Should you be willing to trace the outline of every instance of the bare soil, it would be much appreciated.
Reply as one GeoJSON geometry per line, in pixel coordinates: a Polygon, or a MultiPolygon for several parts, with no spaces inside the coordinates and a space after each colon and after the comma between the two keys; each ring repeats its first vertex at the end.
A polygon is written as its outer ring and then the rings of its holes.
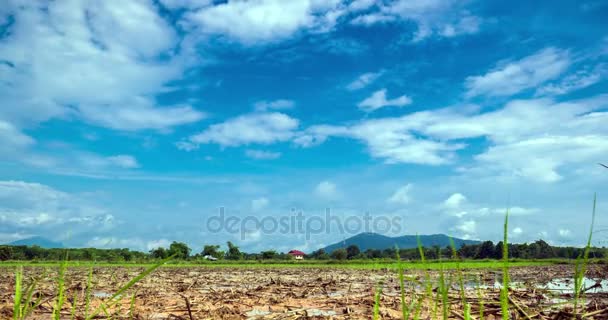
{"type": "MultiPolygon", "coordinates": [[[[315,268],[258,268],[165,267],[157,270],[132,288],[121,298],[118,305],[98,318],[129,319],[362,319],[372,319],[375,289],[381,284],[380,313],[383,319],[402,319],[400,287],[396,272],[389,270],[374,270],[315,268]],[[136,302],[131,306],[133,294],[136,302]]],[[[566,264],[542,267],[517,267],[510,270],[511,280],[514,284],[510,294],[511,319],[572,319],[572,292],[547,289],[545,285],[553,280],[573,277],[573,267],[566,264]]],[[[482,301],[485,319],[501,318],[499,301],[501,272],[497,270],[467,270],[464,277],[466,301],[470,304],[473,318],[478,320],[482,301]]],[[[144,268],[118,267],[100,267],[94,269],[91,309],[95,308],[122,286],[141,272],[144,268]]],[[[30,319],[50,319],[57,292],[57,268],[40,268],[26,267],[24,281],[26,286],[35,276],[41,279],[33,296],[42,298],[43,303],[31,315],[30,319]]],[[[69,319],[73,309],[77,319],[84,319],[88,268],[69,268],[66,280],[67,300],[63,307],[62,318],[69,319]]],[[[608,319],[608,293],[598,280],[599,289],[588,287],[584,302],[578,313],[585,314],[587,319],[608,319]]],[[[14,268],[0,268],[0,319],[12,319],[14,294],[14,268]]],[[[442,308],[437,286],[438,272],[431,272],[432,298],[422,298],[421,319],[442,319],[442,308]]],[[[445,275],[450,284],[448,315],[450,319],[464,319],[464,308],[461,302],[457,273],[449,270],[445,275]]],[[[425,296],[424,272],[407,270],[406,303],[425,296]]],[[[605,266],[591,266],[586,276],[591,279],[607,279],[608,271],[605,266]]]]}

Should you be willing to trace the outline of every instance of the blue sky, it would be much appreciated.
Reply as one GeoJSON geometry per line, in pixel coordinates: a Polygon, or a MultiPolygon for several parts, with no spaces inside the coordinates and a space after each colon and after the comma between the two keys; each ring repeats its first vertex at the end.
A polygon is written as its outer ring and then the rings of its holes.
{"type": "MultiPolygon", "coordinates": [[[[39,2],[8,0],[0,8],[0,243],[38,235],[74,246],[123,247],[146,250],[177,240],[189,243],[198,251],[203,244],[234,241],[249,251],[268,249],[309,251],[352,235],[333,231],[308,237],[300,233],[231,232],[211,233],[205,225],[221,206],[232,217],[281,217],[298,211],[307,216],[322,216],[327,208],[341,219],[363,216],[402,218],[400,234],[444,233],[470,239],[500,239],[504,209],[512,208],[510,237],[518,243],[542,238],[559,245],[581,245],[589,227],[593,193],[598,192],[598,231],[607,227],[605,189],[608,184],[608,171],[596,164],[608,160],[608,5],[602,1],[446,1],[302,0],[212,1],[208,0],[74,1],[39,2]]],[[[608,238],[602,231],[596,234],[596,245],[605,245],[608,238]]]]}

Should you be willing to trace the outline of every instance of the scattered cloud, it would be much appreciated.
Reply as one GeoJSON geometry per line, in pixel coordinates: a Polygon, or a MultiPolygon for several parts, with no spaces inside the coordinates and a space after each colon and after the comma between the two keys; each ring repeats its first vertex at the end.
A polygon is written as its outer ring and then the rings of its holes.
{"type": "Polygon", "coordinates": [[[467,220],[463,221],[452,229],[458,231],[461,233],[462,238],[467,239],[469,239],[474,238],[477,230],[477,224],[475,220],[467,220]]]}
{"type": "Polygon", "coordinates": [[[282,156],[280,152],[276,152],[257,150],[253,150],[249,149],[245,151],[245,155],[250,158],[260,160],[270,160],[277,159],[282,156]]]}
{"type": "Polygon", "coordinates": [[[315,194],[319,197],[325,199],[333,199],[337,197],[338,195],[337,187],[333,182],[325,180],[321,182],[316,186],[315,190],[315,194]]]}
{"type": "Polygon", "coordinates": [[[567,76],[557,82],[545,85],[537,90],[536,94],[537,96],[556,95],[561,95],[569,93],[592,85],[604,79],[608,76],[608,65],[604,64],[599,64],[590,70],[586,69],[580,70],[573,74],[567,76]]]}
{"type": "Polygon", "coordinates": [[[358,104],[358,108],[366,112],[372,112],[381,108],[391,106],[402,107],[411,104],[412,102],[411,98],[405,95],[400,96],[392,99],[387,99],[387,89],[382,89],[375,92],[369,97],[365,99],[358,104]]]}
{"type": "Polygon", "coordinates": [[[105,210],[89,203],[77,195],[67,193],[39,183],[33,183],[21,181],[6,180],[0,182],[0,232],[6,231],[16,227],[34,234],[58,232],[68,229],[70,225],[80,228],[75,233],[88,231],[92,228],[103,230],[112,228],[115,222],[112,215],[105,210]]]}
{"type": "Polygon", "coordinates": [[[457,209],[461,207],[467,200],[465,196],[460,193],[454,193],[444,201],[444,206],[449,209],[457,209]]]}
{"type": "Polygon", "coordinates": [[[408,185],[403,186],[396,190],[393,194],[388,200],[388,202],[392,203],[401,204],[406,204],[410,203],[411,199],[410,193],[412,186],[411,184],[406,184],[408,185]]]}
{"type": "Polygon", "coordinates": [[[561,238],[569,238],[571,236],[572,232],[568,229],[559,229],[558,233],[561,238]]]}
{"type": "Polygon", "coordinates": [[[269,101],[259,101],[254,104],[255,111],[259,111],[282,110],[290,109],[294,108],[295,104],[296,103],[292,100],[280,99],[279,100],[269,101]]]}
{"type": "Polygon", "coordinates": [[[507,96],[516,94],[526,89],[537,87],[546,81],[554,79],[560,75],[570,66],[571,62],[569,52],[565,50],[550,47],[516,61],[507,61],[499,63],[496,67],[484,75],[467,77],[465,85],[467,91],[465,96],[470,97],[483,95],[492,96],[507,96]]]}
{"type": "Polygon", "coordinates": [[[29,2],[23,3],[7,2],[7,10],[14,19],[0,45],[0,89],[5,107],[0,112],[0,117],[19,127],[32,125],[52,119],[80,118],[92,124],[121,130],[166,129],[183,124],[195,122],[203,118],[205,114],[189,106],[160,106],[153,98],[167,82],[181,77],[188,64],[187,50],[179,50],[181,45],[176,31],[159,14],[152,1],[135,1],[126,5],[112,2],[81,2],[77,3],[55,2],[29,2]],[[153,34],[153,37],[142,37],[141,34],[153,34]]]}
{"type": "Polygon", "coordinates": [[[359,90],[364,88],[368,86],[377,80],[384,72],[385,71],[380,71],[378,72],[370,72],[362,74],[353,81],[346,86],[347,89],[351,91],[359,90]]]}
{"type": "Polygon", "coordinates": [[[286,39],[301,31],[308,31],[318,33],[330,31],[335,25],[341,16],[346,13],[339,0],[324,1],[306,0],[281,1],[277,0],[256,0],[254,1],[231,1],[204,7],[198,10],[185,13],[183,22],[185,26],[199,33],[211,36],[220,35],[247,45],[252,45],[286,39]]]}
{"type": "Polygon", "coordinates": [[[258,113],[248,114],[229,119],[225,122],[212,125],[206,130],[198,134],[189,137],[187,141],[182,141],[177,144],[178,148],[185,150],[191,150],[202,144],[216,143],[224,147],[233,147],[252,144],[268,144],[290,140],[294,136],[295,131],[298,127],[299,121],[285,114],[275,112],[273,113],[258,113]]]}
{"type": "Polygon", "coordinates": [[[322,143],[332,136],[352,138],[364,141],[371,156],[383,159],[388,163],[411,163],[437,165],[452,163],[455,159],[455,151],[466,148],[463,139],[484,138],[490,143],[487,148],[474,156],[476,163],[475,170],[484,174],[501,173],[519,176],[542,182],[554,182],[562,179],[557,170],[565,166],[597,162],[608,150],[608,128],[602,124],[608,120],[608,113],[602,110],[608,106],[608,96],[600,95],[586,99],[558,102],[548,99],[512,100],[503,107],[491,111],[471,113],[455,107],[413,113],[404,116],[365,120],[346,126],[317,125],[307,128],[294,139],[294,143],[307,147],[322,143]]]}
{"type": "Polygon", "coordinates": [[[138,168],[139,166],[138,162],[137,161],[133,156],[127,155],[116,155],[118,156],[113,156],[106,158],[109,162],[117,166],[124,168],[138,168]]]}
{"type": "Polygon", "coordinates": [[[369,26],[379,23],[386,23],[394,21],[407,21],[416,23],[417,29],[411,38],[413,42],[421,41],[429,37],[434,36],[452,37],[460,35],[473,34],[478,32],[482,23],[482,18],[473,15],[467,10],[464,7],[467,3],[450,0],[446,1],[434,0],[414,1],[404,0],[377,3],[377,9],[367,13],[357,16],[351,21],[353,24],[369,26]]]}
{"type": "Polygon", "coordinates": [[[251,209],[253,212],[257,212],[265,208],[269,205],[270,201],[265,197],[259,197],[261,198],[253,199],[251,202],[251,209]]]}

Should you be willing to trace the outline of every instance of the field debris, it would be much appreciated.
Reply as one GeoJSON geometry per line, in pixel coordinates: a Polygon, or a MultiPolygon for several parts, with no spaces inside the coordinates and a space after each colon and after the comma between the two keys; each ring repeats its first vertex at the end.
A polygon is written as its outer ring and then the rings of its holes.
{"type": "MultiPolygon", "coordinates": [[[[312,319],[369,319],[373,313],[375,287],[382,283],[379,312],[382,319],[401,319],[400,284],[393,269],[367,270],[340,268],[287,268],[257,267],[253,268],[167,267],[159,269],[126,292],[107,313],[114,319],[312,319]]],[[[572,319],[572,267],[567,265],[551,266],[515,267],[510,270],[512,282],[509,291],[511,319],[572,319]]],[[[476,269],[463,271],[467,281],[464,294],[474,320],[483,311],[484,319],[501,319],[501,311],[499,299],[501,270],[476,269]]],[[[579,312],[587,319],[608,319],[607,273],[604,266],[591,266],[586,274],[584,303],[579,312]]],[[[95,308],[108,298],[123,284],[142,272],[140,267],[94,267],[89,309],[95,308]]],[[[437,271],[430,271],[433,296],[425,296],[424,275],[421,270],[406,270],[406,304],[421,298],[421,319],[442,319],[437,271]]],[[[39,276],[34,296],[43,300],[30,319],[50,319],[56,292],[57,268],[25,267],[24,284],[39,276]]],[[[66,275],[67,301],[62,312],[67,318],[74,310],[77,319],[84,319],[88,268],[70,267],[66,275]]],[[[14,283],[14,268],[0,268],[0,319],[12,318],[14,283]]],[[[446,271],[449,319],[465,319],[456,271],[446,271]]]]}

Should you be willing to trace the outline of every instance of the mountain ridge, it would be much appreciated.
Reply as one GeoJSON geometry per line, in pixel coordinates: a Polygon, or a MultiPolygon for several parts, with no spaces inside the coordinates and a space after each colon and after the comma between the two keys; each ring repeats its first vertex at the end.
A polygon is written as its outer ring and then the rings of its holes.
{"type": "MultiPolygon", "coordinates": [[[[401,249],[407,249],[416,248],[418,245],[418,236],[424,247],[440,246],[442,248],[450,245],[450,236],[443,234],[419,235],[406,235],[394,237],[387,236],[375,233],[367,232],[369,233],[361,233],[344,240],[327,246],[322,248],[328,253],[340,248],[345,248],[351,245],[357,245],[362,252],[369,249],[378,249],[382,250],[395,247],[396,246],[401,249]]],[[[464,244],[479,244],[481,241],[452,238],[456,247],[458,248],[464,244]]]]}
{"type": "Polygon", "coordinates": [[[6,245],[15,246],[33,246],[35,245],[45,249],[58,248],[64,248],[64,244],[39,236],[32,237],[26,238],[7,243],[6,245]]]}

